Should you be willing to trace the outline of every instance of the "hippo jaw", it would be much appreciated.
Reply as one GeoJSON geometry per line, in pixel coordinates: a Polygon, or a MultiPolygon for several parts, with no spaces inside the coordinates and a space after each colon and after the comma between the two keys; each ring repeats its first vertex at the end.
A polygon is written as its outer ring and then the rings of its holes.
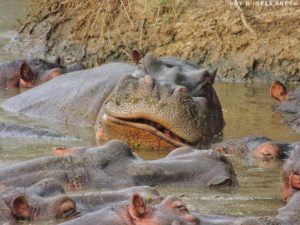
{"type": "MultiPolygon", "coordinates": [[[[107,128],[111,125],[112,126],[119,126],[121,130],[125,128],[133,130],[130,132],[135,132],[140,134],[144,133],[149,135],[148,140],[151,142],[149,139],[156,139],[161,141],[157,145],[161,147],[170,145],[173,148],[188,146],[192,145],[182,138],[173,133],[172,131],[164,127],[160,124],[154,122],[143,118],[120,118],[105,114],[104,113],[102,120],[102,128],[107,128]]],[[[96,138],[101,139],[101,136],[96,138]]]]}
{"type": "Polygon", "coordinates": [[[205,108],[205,104],[197,104],[193,97],[180,89],[172,88],[154,81],[149,82],[149,78],[136,78],[132,76],[127,76],[120,80],[104,104],[100,112],[100,128],[96,127],[97,131],[97,138],[102,142],[117,138],[125,141],[134,147],[138,145],[139,148],[143,148],[143,145],[150,147],[166,149],[174,149],[175,147],[190,146],[196,146],[199,144],[207,144],[211,139],[204,136],[209,127],[206,120],[206,115],[209,115],[205,108]]]}

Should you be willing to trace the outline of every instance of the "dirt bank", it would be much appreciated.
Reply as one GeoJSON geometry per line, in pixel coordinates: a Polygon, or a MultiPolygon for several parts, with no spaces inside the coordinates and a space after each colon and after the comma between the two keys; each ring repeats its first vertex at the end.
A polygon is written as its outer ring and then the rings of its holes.
{"type": "Polygon", "coordinates": [[[153,51],[160,55],[171,55],[188,59],[209,69],[218,68],[218,77],[224,81],[244,82],[263,81],[270,81],[276,78],[286,82],[300,80],[300,0],[287,1],[283,0],[272,1],[236,0],[124,0],[63,0],[31,0],[33,6],[30,15],[20,30],[18,38],[11,46],[12,51],[21,51],[25,55],[49,56],[60,55],[64,62],[79,61],[90,67],[114,60],[127,60],[132,49],[137,48],[147,51],[153,51]],[[237,6],[237,2],[242,4],[237,6]]]}

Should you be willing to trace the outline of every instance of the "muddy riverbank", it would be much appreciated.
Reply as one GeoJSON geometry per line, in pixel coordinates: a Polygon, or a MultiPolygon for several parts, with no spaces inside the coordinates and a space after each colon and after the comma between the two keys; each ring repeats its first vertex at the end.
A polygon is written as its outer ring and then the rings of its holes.
{"type": "Polygon", "coordinates": [[[105,62],[115,60],[129,60],[129,55],[132,49],[138,48],[146,52],[153,51],[160,55],[171,55],[188,59],[210,69],[218,68],[218,76],[222,81],[237,82],[251,82],[260,81],[269,82],[276,78],[286,82],[299,80],[300,76],[300,4],[299,0],[288,1],[220,0],[210,1],[200,0],[190,0],[186,1],[178,0],[119,0],[107,1],[89,0],[85,1],[73,0],[60,1],[56,0],[30,0],[33,6],[28,17],[19,30],[19,35],[16,42],[11,45],[11,51],[21,51],[22,55],[30,56],[34,55],[50,57],[56,55],[60,55],[64,62],[79,61],[90,67],[96,66],[105,62]]]}

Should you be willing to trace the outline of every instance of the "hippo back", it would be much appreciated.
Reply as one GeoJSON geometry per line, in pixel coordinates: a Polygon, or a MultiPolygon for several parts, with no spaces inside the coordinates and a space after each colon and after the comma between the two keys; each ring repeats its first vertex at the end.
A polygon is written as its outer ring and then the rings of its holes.
{"type": "Polygon", "coordinates": [[[9,99],[0,105],[1,107],[8,111],[23,113],[28,116],[37,117],[52,121],[56,121],[85,126],[94,126],[99,111],[103,103],[121,76],[128,74],[132,74],[135,69],[135,66],[123,63],[111,63],[92,69],[69,73],[64,76],[60,76],[44,84],[9,99]]]}

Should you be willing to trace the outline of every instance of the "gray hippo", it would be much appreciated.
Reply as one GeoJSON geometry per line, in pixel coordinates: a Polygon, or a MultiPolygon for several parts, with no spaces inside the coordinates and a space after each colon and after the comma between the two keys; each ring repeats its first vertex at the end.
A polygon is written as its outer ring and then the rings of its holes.
{"type": "Polygon", "coordinates": [[[190,213],[185,205],[179,198],[170,196],[164,199],[161,203],[157,204],[148,204],[144,201],[143,197],[137,193],[132,195],[129,202],[120,203],[115,205],[106,207],[98,211],[93,212],[83,216],[61,224],[62,225],[83,225],[81,224],[90,225],[112,225],[110,224],[119,225],[187,225],[200,225],[199,219],[195,216],[190,213]]]}
{"type": "Polygon", "coordinates": [[[286,123],[298,133],[300,133],[300,125],[299,127],[300,121],[300,89],[299,87],[291,91],[287,90],[287,89],[281,82],[277,81],[274,81],[270,89],[270,95],[275,99],[281,103],[275,109],[277,112],[293,114],[293,115],[285,119],[285,123],[286,123]]]}
{"type": "Polygon", "coordinates": [[[289,157],[290,153],[294,151],[298,147],[299,142],[287,143],[274,141],[269,138],[262,136],[254,136],[252,137],[246,137],[239,139],[234,139],[216,143],[210,145],[211,148],[216,151],[223,154],[228,154],[240,156],[250,156],[254,158],[259,160],[261,159],[265,160],[280,159],[285,159],[289,157]]]}
{"type": "Polygon", "coordinates": [[[156,160],[143,160],[133,153],[127,144],[121,141],[112,141],[100,147],[88,148],[81,153],[62,157],[52,156],[43,157],[13,164],[0,169],[0,180],[2,185],[22,186],[27,187],[45,178],[54,178],[58,180],[68,189],[82,189],[90,187],[112,188],[129,187],[139,185],[147,185],[151,186],[160,185],[184,185],[208,187],[228,186],[236,184],[236,178],[231,163],[222,155],[217,153],[212,150],[205,150],[201,151],[188,147],[179,148],[173,151],[163,158],[156,160]]]}
{"type": "Polygon", "coordinates": [[[59,220],[64,219],[70,219],[75,217],[79,215],[79,214],[76,208],[76,203],[70,198],[64,195],[62,196],[53,196],[53,195],[64,192],[61,186],[57,182],[52,179],[45,179],[30,187],[26,188],[3,188],[0,192],[0,206],[1,210],[0,217],[0,223],[7,224],[14,224],[18,221],[30,221],[39,220],[39,221],[55,219],[59,220]]]}
{"type": "Polygon", "coordinates": [[[278,210],[278,215],[275,217],[284,225],[296,225],[300,224],[300,209],[299,205],[300,199],[300,193],[298,190],[290,199],[286,205],[278,210]]]}
{"type": "Polygon", "coordinates": [[[10,88],[19,87],[25,88],[32,87],[36,86],[45,82],[64,73],[85,69],[83,65],[79,64],[73,64],[67,67],[61,66],[59,60],[53,63],[42,59],[36,58],[35,59],[25,60],[19,59],[21,60],[15,60],[10,62],[4,63],[0,65],[0,87],[10,88]]]}
{"type": "Polygon", "coordinates": [[[95,126],[97,139],[102,143],[115,139],[123,140],[135,148],[160,149],[173,149],[177,147],[189,146],[200,147],[204,146],[211,142],[213,138],[221,133],[224,126],[223,116],[221,106],[213,86],[215,74],[211,74],[205,70],[189,63],[176,58],[159,58],[149,52],[140,62],[138,66],[122,63],[109,63],[93,69],[71,73],[61,76],[46,83],[7,100],[0,106],[6,110],[22,113],[33,117],[83,126],[95,126]]]}
{"type": "Polygon", "coordinates": [[[283,200],[288,201],[292,196],[295,192],[299,192],[300,188],[300,145],[297,145],[296,149],[290,156],[286,162],[283,168],[282,181],[282,194],[283,200]]]}

